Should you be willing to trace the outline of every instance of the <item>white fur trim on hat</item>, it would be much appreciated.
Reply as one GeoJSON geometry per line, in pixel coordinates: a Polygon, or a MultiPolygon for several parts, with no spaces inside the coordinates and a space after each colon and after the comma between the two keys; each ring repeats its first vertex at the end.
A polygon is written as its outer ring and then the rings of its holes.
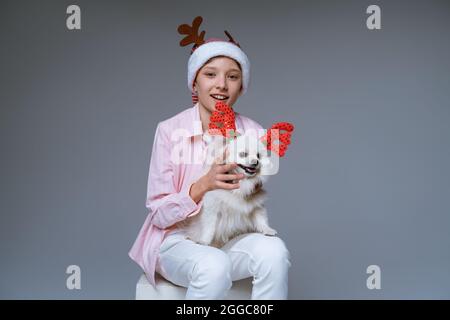
{"type": "Polygon", "coordinates": [[[193,92],[193,83],[199,69],[210,59],[217,56],[224,56],[229,57],[235,60],[240,64],[242,71],[242,87],[243,85],[242,94],[244,94],[247,90],[249,85],[250,75],[250,63],[246,54],[236,45],[230,42],[222,41],[214,41],[205,43],[200,46],[192,53],[188,62],[188,86],[190,91],[193,92]]]}

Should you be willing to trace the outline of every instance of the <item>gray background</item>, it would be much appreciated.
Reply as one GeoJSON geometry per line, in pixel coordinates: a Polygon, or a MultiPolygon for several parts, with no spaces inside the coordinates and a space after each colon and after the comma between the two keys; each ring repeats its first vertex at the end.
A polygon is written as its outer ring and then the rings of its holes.
{"type": "Polygon", "coordinates": [[[0,298],[133,299],[135,285],[141,270],[126,256],[147,214],[145,207],[146,186],[151,147],[157,123],[191,106],[186,83],[186,66],[190,49],[179,47],[178,24],[191,22],[196,15],[203,15],[207,37],[222,37],[225,28],[240,42],[252,62],[251,90],[237,102],[236,109],[267,127],[275,121],[291,120],[297,127],[288,156],[282,159],[280,172],[268,182],[270,221],[284,239],[292,255],[289,295],[290,299],[385,299],[450,298],[450,167],[450,99],[449,60],[450,5],[448,1],[226,1],[11,1],[0,2],[0,107],[1,176],[0,205],[0,298]],[[382,30],[370,32],[366,27],[366,9],[371,3],[382,6],[382,30]],[[82,31],[68,31],[65,24],[67,6],[76,3],[82,10],[82,31]],[[67,290],[65,269],[72,264],[81,266],[81,290],[67,290]],[[381,290],[366,289],[366,267],[373,264],[381,266],[381,290]]]}

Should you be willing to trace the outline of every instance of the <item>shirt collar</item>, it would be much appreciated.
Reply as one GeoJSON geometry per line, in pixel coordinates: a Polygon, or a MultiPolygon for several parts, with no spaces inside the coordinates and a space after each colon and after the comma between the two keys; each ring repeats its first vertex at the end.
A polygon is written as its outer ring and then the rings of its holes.
{"type": "MultiPolygon", "coordinates": [[[[183,125],[184,129],[188,132],[188,137],[198,136],[199,135],[203,135],[203,131],[202,124],[200,119],[200,115],[199,106],[197,102],[192,108],[188,109],[189,116],[187,117],[187,121],[183,125]]],[[[235,118],[236,129],[237,133],[242,134],[245,132],[244,128],[242,127],[242,123],[238,113],[235,113],[236,117],[235,118]]]]}

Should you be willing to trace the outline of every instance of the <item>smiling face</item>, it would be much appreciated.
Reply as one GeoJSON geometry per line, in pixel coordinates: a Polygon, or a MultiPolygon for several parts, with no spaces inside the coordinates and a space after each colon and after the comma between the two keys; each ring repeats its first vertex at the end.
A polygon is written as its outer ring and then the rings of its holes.
{"type": "Polygon", "coordinates": [[[230,58],[221,56],[213,58],[206,63],[199,71],[194,82],[194,90],[196,90],[198,98],[199,106],[202,112],[212,113],[215,109],[216,102],[221,101],[230,106],[234,104],[240,95],[242,87],[242,72],[238,63],[234,60],[230,58]]]}

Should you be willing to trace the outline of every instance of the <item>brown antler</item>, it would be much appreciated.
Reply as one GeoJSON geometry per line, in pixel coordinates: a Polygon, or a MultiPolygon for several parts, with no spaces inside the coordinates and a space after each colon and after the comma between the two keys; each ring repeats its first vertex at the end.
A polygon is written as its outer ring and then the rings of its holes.
{"type": "Polygon", "coordinates": [[[192,43],[195,45],[193,46],[198,46],[204,43],[205,41],[204,42],[205,31],[202,31],[199,35],[199,27],[203,20],[201,16],[198,16],[193,20],[192,27],[187,24],[183,24],[178,27],[178,32],[182,35],[186,34],[187,36],[180,41],[180,46],[186,46],[192,43]]]}
{"type": "Polygon", "coordinates": [[[239,48],[240,46],[233,38],[228,31],[224,30],[226,31],[224,31],[227,36],[229,39],[229,41],[235,44],[236,44],[239,48]]]}

